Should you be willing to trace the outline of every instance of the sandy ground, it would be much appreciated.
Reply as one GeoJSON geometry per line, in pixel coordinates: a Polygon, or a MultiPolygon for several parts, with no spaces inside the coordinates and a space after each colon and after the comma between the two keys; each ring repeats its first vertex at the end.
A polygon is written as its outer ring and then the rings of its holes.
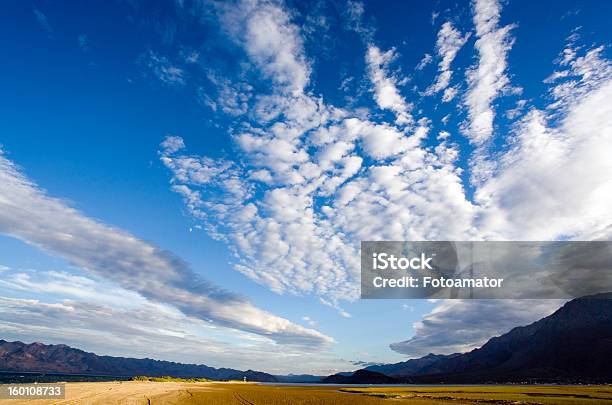
{"type": "Polygon", "coordinates": [[[149,405],[340,405],[389,405],[393,404],[430,405],[457,405],[461,404],[492,405],[522,404],[527,405],[569,405],[612,404],[612,386],[424,386],[380,387],[375,386],[366,388],[325,386],[273,386],[244,383],[231,383],[215,382],[207,383],[151,382],[120,382],[70,383],[66,385],[66,398],[62,400],[0,400],[0,405],[22,404],[35,405],[59,404],[82,405],[144,404],[149,405]]]}
{"type": "Polygon", "coordinates": [[[183,396],[191,397],[194,392],[218,390],[209,383],[144,382],[132,381],[124,382],[66,383],[66,394],[65,399],[59,400],[0,400],[0,404],[14,405],[23,404],[31,405],[64,404],[103,405],[107,404],[136,405],[157,403],[151,399],[158,396],[164,396],[171,393],[178,399],[183,396]]]}

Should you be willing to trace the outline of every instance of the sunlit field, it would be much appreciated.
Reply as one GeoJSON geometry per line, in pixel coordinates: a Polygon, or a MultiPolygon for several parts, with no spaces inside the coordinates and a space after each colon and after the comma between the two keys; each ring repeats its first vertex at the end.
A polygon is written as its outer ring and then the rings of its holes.
{"type": "Polygon", "coordinates": [[[245,383],[159,382],[130,381],[125,382],[68,383],[66,389],[66,399],[58,401],[39,400],[31,401],[3,400],[2,404],[116,404],[201,404],[214,405],[237,404],[241,405],[258,404],[301,404],[305,405],[326,404],[335,404],[339,405],[412,403],[421,404],[509,404],[513,403],[528,404],[589,404],[612,403],[612,386],[426,386],[349,388],[333,386],[270,386],[245,383]]]}
{"type": "Polygon", "coordinates": [[[612,403],[612,386],[443,386],[439,387],[429,386],[430,387],[382,388],[340,388],[342,392],[358,393],[363,395],[376,396],[380,398],[396,399],[429,403],[495,403],[548,404],[581,404],[612,403]]]}

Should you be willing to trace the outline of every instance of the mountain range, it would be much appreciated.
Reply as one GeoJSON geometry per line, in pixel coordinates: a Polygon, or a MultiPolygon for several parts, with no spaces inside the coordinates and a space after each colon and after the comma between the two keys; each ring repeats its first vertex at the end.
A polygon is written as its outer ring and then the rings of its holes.
{"type": "Polygon", "coordinates": [[[106,356],[101,356],[63,345],[30,344],[0,340],[0,372],[29,372],[127,377],[139,375],[193,378],[197,377],[218,380],[242,380],[245,376],[249,381],[272,382],[320,382],[337,384],[448,383],[496,383],[511,382],[612,383],[612,292],[571,300],[551,315],[529,325],[515,328],[500,336],[492,338],[481,347],[462,354],[438,355],[434,354],[393,364],[373,365],[354,372],[345,372],[326,377],[307,375],[276,376],[262,372],[250,370],[244,371],[227,368],[215,368],[204,365],[178,363],[166,361],[106,356]]]}
{"type": "MultiPolygon", "coordinates": [[[[372,383],[383,375],[393,378],[397,382],[425,383],[552,382],[580,382],[584,383],[597,382],[608,383],[612,382],[612,299],[612,292],[572,300],[552,314],[527,326],[516,327],[505,334],[492,338],[481,347],[464,354],[439,355],[431,354],[423,357],[394,364],[367,366],[364,371],[375,373],[372,383]]],[[[369,384],[368,377],[359,370],[349,376],[336,375],[325,378],[323,382],[342,383],[347,381],[369,384]]]]}
{"type": "Polygon", "coordinates": [[[47,345],[40,343],[9,342],[4,340],[0,340],[0,371],[7,372],[32,372],[87,375],[128,376],[144,375],[149,376],[169,376],[185,378],[206,378],[216,380],[242,380],[245,376],[249,381],[272,382],[277,381],[275,377],[266,373],[250,370],[244,371],[227,368],[215,368],[204,365],[186,364],[149,359],[141,359],[107,356],[100,356],[61,344],[57,345],[47,345]]]}

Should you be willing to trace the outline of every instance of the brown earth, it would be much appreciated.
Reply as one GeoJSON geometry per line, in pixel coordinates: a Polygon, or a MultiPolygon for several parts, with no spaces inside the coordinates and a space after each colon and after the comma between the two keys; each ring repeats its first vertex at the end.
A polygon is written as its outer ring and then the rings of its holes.
{"type": "Polygon", "coordinates": [[[334,386],[274,386],[245,383],[217,383],[151,382],[131,381],[124,382],[67,383],[66,388],[66,398],[62,400],[0,400],[0,405],[45,405],[49,404],[66,405],[110,405],[115,404],[138,405],[169,404],[184,405],[195,404],[218,405],[287,405],[291,404],[304,405],[330,404],[335,405],[372,405],[405,403],[416,404],[494,404],[502,405],[517,404],[612,404],[612,386],[416,386],[349,388],[334,386]]]}

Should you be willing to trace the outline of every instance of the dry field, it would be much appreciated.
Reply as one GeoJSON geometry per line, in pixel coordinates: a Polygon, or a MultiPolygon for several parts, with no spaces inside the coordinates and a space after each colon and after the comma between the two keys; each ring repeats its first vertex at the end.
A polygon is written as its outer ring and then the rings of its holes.
{"type": "Polygon", "coordinates": [[[69,383],[66,387],[66,399],[57,401],[41,400],[30,401],[0,400],[0,404],[26,404],[30,405],[57,404],[84,404],[88,405],[125,404],[158,404],[257,405],[268,404],[272,405],[289,404],[309,405],[326,404],[340,405],[377,404],[574,404],[612,404],[612,386],[451,386],[429,387],[389,387],[353,388],[326,386],[307,387],[295,386],[268,386],[239,383],[200,383],[131,381],[123,382],[69,383]]]}

